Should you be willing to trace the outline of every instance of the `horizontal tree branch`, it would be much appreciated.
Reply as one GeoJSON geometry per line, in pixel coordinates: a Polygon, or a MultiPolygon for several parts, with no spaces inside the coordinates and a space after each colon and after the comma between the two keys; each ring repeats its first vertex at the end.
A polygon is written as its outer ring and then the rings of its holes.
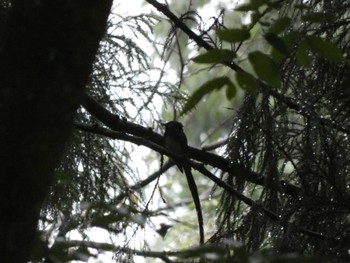
{"type": "MultiPolygon", "coordinates": [[[[114,131],[101,127],[97,125],[91,125],[76,123],[74,128],[84,131],[106,136],[112,139],[117,139],[131,142],[136,144],[145,146],[153,150],[171,157],[180,158],[182,157],[169,151],[162,146],[140,137],[129,135],[123,132],[118,132],[114,131]]],[[[239,200],[252,207],[259,209],[269,218],[274,221],[282,221],[281,217],[277,214],[269,210],[258,204],[250,198],[247,197],[236,190],[231,186],[213,174],[208,170],[201,164],[187,159],[183,161],[188,162],[191,166],[214,182],[221,187],[228,193],[239,200]]],[[[155,173],[145,181],[140,183],[140,188],[154,180],[167,169],[173,164],[169,163],[169,166],[163,167],[159,171],[155,173]]],[[[323,235],[300,227],[297,231],[298,231],[316,238],[321,239],[327,238],[323,235]]],[[[127,195],[127,192],[119,195],[122,198],[127,195]]],[[[138,184],[132,187],[137,189],[138,184]]],[[[148,132],[150,129],[144,129],[148,132]]],[[[283,223],[290,224],[289,222],[285,222],[283,223]]]]}
{"type": "MultiPolygon", "coordinates": [[[[174,154],[168,151],[163,146],[163,136],[153,131],[153,128],[146,128],[140,125],[133,123],[121,118],[117,115],[111,113],[92,98],[85,93],[82,105],[89,113],[95,117],[105,125],[117,133],[113,133],[111,130],[103,129],[97,125],[92,126],[81,124],[76,124],[76,127],[85,131],[98,133],[114,139],[131,140],[131,142],[144,145],[160,153],[170,156],[174,156],[174,154]],[[128,133],[137,137],[134,137],[126,134],[128,133]]],[[[231,174],[240,179],[259,185],[265,186],[265,178],[252,171],[249,170],[241,164],[234,163],[222,157],[212,153],[189,146],[188,148],[187,157],[220,169],[231,174]]],[[[301,188],[281,180],[280,183],[280,190],[286,194],[291,195],[297,195],[301,188]]]]}
{"type": "Polygon", "coordinates": [[[77,240],[61,241],[60,240],[56,243],[62,248],[84,247],[93,248],[99,250],[131,254],[139,256],[155,258],[159,258],[166,262],[174,262],[168,258],[171,257],[175,257],[185,259],[197,257],[204,253],[214,251],[217,253],[221,252],[221,256],[224,252],[224,248],[217,246],[210,245],[206,245],[199,247],[193,247],[185,250],[171,251],[151,251],[139,250],[130,248],[123,246],[117,246],[109,243],[105,243],[90,241],[77,240]]]}

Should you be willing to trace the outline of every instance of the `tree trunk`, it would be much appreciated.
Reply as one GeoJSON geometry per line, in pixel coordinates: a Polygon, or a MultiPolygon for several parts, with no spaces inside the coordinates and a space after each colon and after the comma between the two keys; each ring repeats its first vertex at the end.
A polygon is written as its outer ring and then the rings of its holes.
{"type": "Polygon", "coordinates": [[[111,8],[112,0],[63,0],[59,1],[45,0],[18,0],[13,2],[8,21],[4,28],[0,50],[0,236],[0,262],[14,262],[19,263],[28,261],[42,203],[51,185],[53,171],[61,156],[65,142],[70,133],[75,112],[80,102],[81,95],[88,80],[98,45],[105,31],[107,18],[111,8]]]}

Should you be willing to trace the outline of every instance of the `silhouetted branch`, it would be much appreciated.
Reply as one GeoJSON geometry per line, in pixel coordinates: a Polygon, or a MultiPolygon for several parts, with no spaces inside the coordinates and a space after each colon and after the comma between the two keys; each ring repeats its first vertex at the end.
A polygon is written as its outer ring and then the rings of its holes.
{"type": "MultiPolygon", "coordinates": [[[[88,112],[99,120],[113,131],[94,125],[76,124],[76,127],[83,130],[107,136],[113,139],[120,139],[130,141],[136,144],[141,144],[163,154],[170,156],[176,156],[163,147],[163,136],[153,131],[152,128],[146,128],[140,125],[138,125],[121,118],[117,115],[112,114],[87,94],[85,94],[83,106],[88,112]],[[127,135],[129,133],[135,136],[127,135]]],[[[249,182],[264,186],[265,179],[254,172],[249,170],[240,164],[233,163],[226,159],[213,153],[208,152],[189,146],[188,149],[188,157],[220,169],[233,175],[243,180],[249,181],[249,182]]],[[[281,189],[284,193],[291,195],[297,195],[300,190],[297,186],[287,183],[284,181],[280,181],[281,189]]]]}

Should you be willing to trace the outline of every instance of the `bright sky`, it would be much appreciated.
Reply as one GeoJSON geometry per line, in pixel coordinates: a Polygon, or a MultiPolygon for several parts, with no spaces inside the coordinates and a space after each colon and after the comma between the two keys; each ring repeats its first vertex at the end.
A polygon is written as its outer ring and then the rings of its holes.
{"type": "MultiPolygon", "coordinates": [[[[114,0],[114,11],[120,15],[137,15],[142,13],[157,12],[154,8],[143,0],[114,0]]],[[[151,152],[148,148],[127,144],[126,147],[134,149],[132,156],[132,160],[137,163],[136,167],[141,171],[145,171],[144,174],[146,178],[153,171],[159,168],[159,162],[153,165],[146,164],[145,159],[151,152]]],[[[213,0],[203,8],[197,11],[199,12],[204,21],[217,14],[212,12],[218,10],[219,10],[218,5],[232,10],[236,6],[235,1],[227,1],[213,0]],[[225,4],[226,1],[230,4],[225,4]]],[[[100,242],[111,242],[116,245],[122,245],[125,240],[112,240],[108,232],[97,228],[95,228],[90,231],[89,235],[93,241],[100,242]]],[[[144,231],[139,231],[140,240],[144,239],[146,236],[148,242],[152,244],[151,240],[155,238],[157,235],[154,230],[146,227],[144,231]]],[[[109,253],[99,255],[98,260],[90,259],[88,263],[104,262],[102,263],[116,262],[112,258],[112,254],[109,253]]],[[[166,221],[166,217],[162,218],[152,218],[152,221],[156,227],[161,223],[172,223],[166,221]]],[[[74,232],[69,236],[73,239],[81,239],[79,232],[74,232]]],[[[130,243],[130,247],[135,248],[143,248],[139,247],[144,243],[141,240],[138,244],[134,243],[130,243]]],[[[160,180],[160,185],[164,185],[166,182],[166,177],[162,176],[160,180]]],[[[156,201],[155,201],[151,203],[151,208],[156,208],[160,206],[156,201]]],[[[141,263],[147,261],[142,257],[137,257],[136,261],[141,263]]],[[[156,197],[155,195],[154,200],[161,200],[158,191],[155,191],[156,197]]],[[[141,43],[142,47],[152,48],[148,43],[141,43]]],[[[147,262],[163,262],[159,260],[148,259],[147,262]]],[[[152,54],[153,50],[150,50],[150,54],[152,54]]],[[[162,106],[161,101],[158,106],[162,106]]],[[[145,196],[146,200],[150,196],[145,196]]],[[[131,236],[134,233],[130,232],[131,236]]],[[[134,37],[132,34],[130,37],[134,37]]],[[[148,195],[150,195],[149,191],[148,195]]]]}

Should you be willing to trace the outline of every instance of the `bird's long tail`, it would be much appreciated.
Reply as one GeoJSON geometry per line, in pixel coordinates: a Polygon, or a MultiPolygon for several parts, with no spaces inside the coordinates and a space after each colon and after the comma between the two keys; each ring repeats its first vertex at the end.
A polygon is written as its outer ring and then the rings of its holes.
{"type": "Polygon", "coordinates": [[[196,184],[191,171],[191,166],[189,165],[184,165],[184,171],[187,179],[188,185],[190,189],[195,206],[197,214],[198,222],[199,226],[200,242],[201,245],[204,244],[204,233],[203,222],[203,218],[200,200],[199,198],[198,191],[196,184]]]}

